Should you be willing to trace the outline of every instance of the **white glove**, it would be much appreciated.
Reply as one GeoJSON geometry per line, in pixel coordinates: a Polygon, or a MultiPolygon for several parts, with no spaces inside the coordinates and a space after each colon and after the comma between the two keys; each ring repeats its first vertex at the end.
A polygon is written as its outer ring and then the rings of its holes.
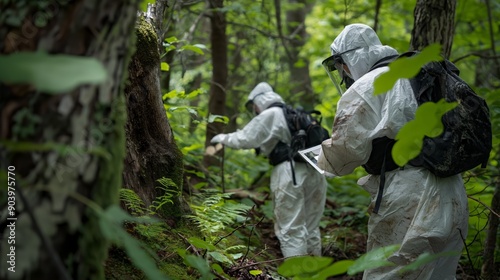
{"type": "Polygon", "coordinates": [[[225,138],[226,138],[226,134],[219,134],[215,136],[210,140],[211,145],[212,144],[222,143],[225,138]]]}

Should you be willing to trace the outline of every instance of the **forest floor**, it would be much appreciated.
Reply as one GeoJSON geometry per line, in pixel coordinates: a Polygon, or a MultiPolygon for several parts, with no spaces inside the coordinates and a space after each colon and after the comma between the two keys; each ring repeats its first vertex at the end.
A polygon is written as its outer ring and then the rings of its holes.
{"type": "MultiPolygon", "coordinates": [[[[250,231],[249,227],[230,232],[224,236],[227,248],[235,244],[246,244],[241,240],[246,238],[253,243],[252,250],[249,245],[246,252],[231,265],[221,265],[226,277],[216,273],[216,279],[262,280],[273,279],[280,280],[287,279],[277,274],[277,269],[284,260],[280,249],[279,242],[274,233],[274,227],[272,219],[264,215],[265,210],[257,208],[255,214],[248,223],[255,225],[250,231]],[[262,271],[257,275],[252,275],[252,271],[262,271]]],[[[185,265],[185,259],[178,254],[178,249],[185,250],[194,255],[205,256],[206,252],[192,246],[188,240],[190,237],[197,236],[202,238],[196,225],[190,221],[180,225],[173,225],[167,222],[156,226],[128,226],[127,231],[143,242],[145,249],[153,255],[159,268],[174,280],[201,279],[198,270],[185,265]]],[[[335,261],[346,260],[355,260],[365,253],[366,243],[366,228],[367,216],[359,214],[356,210],[350,211],[331,203],[327,203],[324,216],[320,224],[322,237],[323,256],[330,257],[335,261]]],[[[129,257],[122,249],[112,246],[109,252],[109,257],[106,263],[106,279],[147,279],[142,272],[133,265],[129,257]]],[[[479,279],[479,271],[475,271],[468,266],[460,266],[457,271],[457,280],[466,280],[479,279]]],[[[355,280],[362,279],[362,273],[351,276],[347,275],[331,277],[328,280],[355,280]]]]}

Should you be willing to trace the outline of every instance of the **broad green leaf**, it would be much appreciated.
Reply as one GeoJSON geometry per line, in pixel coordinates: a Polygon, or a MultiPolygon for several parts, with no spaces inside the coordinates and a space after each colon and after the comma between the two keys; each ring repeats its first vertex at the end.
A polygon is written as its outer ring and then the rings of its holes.
{"type": "Polygon", "coordinates": [[[324,257],[300,256],[302,257],[295,257],[286,259],[278,268],[277,272],[281,275],[286,277],[301,276],[299,275],[309,274],[317,272],[326,267],[332,263],[332,258],[324,257]]]}
{"type": "Polygon", "coordinates": [[[161,71],[167,71],[167,73],[170,69],[170,68],[169,64],[165,62],[161,62],[161,71]]]}
{"type": "Polygon", "coordinates": [[[192,244],[192,245],[200,249],[213,250],[211,251],[216,250],[216,247],[213,245],[207,242],[196,237],[192,237],[187,240],[192,244]]]}
{"type": "Polygon", "coordinates": [[[439,258],[444,257],[448,257],[460,255],[460,252],[457,252],[452,251],[448,252],[444,252],[436,254],[424,253],[419,256],[415,261],[408,265],[402,268],[399,272],[402,273],[409,271],[415,270],[422,266],[434,261],[439,258]]]}
{"type": "Polygon", "coordinates": [[[342,260],[334,263],[321,271],[315,279],[327,279],[332,276],[341,275],[347,273],[349,267],[353,265],[355,261],[351,260],[342,260]]]}
{"type": "Polygon", "coordinates": [[[99,84],[105,81],[108,76],[106,70],[100,61],[94,58],[65,55],[54,55],[41,52],[20,52],[8,55],[0,55],[0,81],[7,83],[25,83],[30,84],[42,92],[54,94],[66,92],[84,84],[99,84]]]}
{"type": "Polygon", "coordinates": [[[165,39],[166,42],[170,44],[176,42],[180,41],[174,36],[171,37],[169,37],[165,39]]]}
{"type": "Polygon", "coordinates": [[[188,94],[187,93],[186,99],[190,99],[189,100],[193,99],[202,93],[202,90],[201,89],[197,89],[195,90],[194,90],[188,94]]]}
{"type": "Polygon", "coordinates": [[[431,137],[438,137],[443,131],[443,125],[441,120],[443,115],[457,106],[457,102],[448,103],[443,99],[435,103],[431,102],[427,102],[418,107],[415,115],[415,119],[409,122],[402,127],[396,136],[396,142],[392,150],[392,156],[396,164],[403,166],[406,164],[412,159],[418,156],[422,149],[424,136],[431,137]]]}
{"type": "Polygon", "coordinates": [[[181,50],[189,50],[199,54],[202,54],[203,56],[204,53],[202,49],[193,45],[188,45],[181,47],[181,50]]]}
{"type": "Polygon", "coordinates": [[[227,257],[219,252],[209,252],[208,254],[212,257],[217,261],[224,264],[229,265],[233,264],[233,262],[227,257]]]}
{"type": "Polygon", "coordinates": [[[444,59],[440,55],[441,48],[439,44],[432,44],[422,50],[422,52],[411,57],[402,57],[389,64],[389,70],[378,77],[374,82],[374,95],[385,93],[392,88],[398,79],[403,78],[411,78],[417,75],[422,67],[429,62],[434,61],[440,61],[444,59]]]}
{"type": "Polygon", "coordinates": [[[165,100],[168,98],[173,98],[178,97],[179,93],[178,91],[174,89],[174,90],[171,91],[164,94],[163,93],[162,99],[165,100]]]}
{"type": "Polygon", "coordinates": [[[388,246],[375,249],[363,255],[354,262],[348,269],[348,275],[353,275],[368,269],[372,269],[380,267],[388,266],[392,266],[395,264],[388,261],[387,258],[399,249],[401,245],[392,245],[388,246]]]}

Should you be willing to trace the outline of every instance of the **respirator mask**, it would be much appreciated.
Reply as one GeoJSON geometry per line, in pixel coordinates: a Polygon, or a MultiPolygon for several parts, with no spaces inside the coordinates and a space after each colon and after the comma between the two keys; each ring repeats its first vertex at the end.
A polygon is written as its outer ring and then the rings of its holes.
{"type": "Polygon", "coordinates": [[[360,47],[352,49],[339,53],[335,54],[323,60],[322,64],[331,80],[337,89],[341,96],[354,82],[351,76],[345,71],[344,66],[345,64],[341,56],[346,53],[359,49],[361,48],[360,47]]]}

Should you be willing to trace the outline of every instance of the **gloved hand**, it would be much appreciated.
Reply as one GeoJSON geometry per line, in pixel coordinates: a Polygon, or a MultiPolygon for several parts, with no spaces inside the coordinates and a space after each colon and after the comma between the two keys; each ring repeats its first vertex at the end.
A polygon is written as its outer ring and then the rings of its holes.
{"type": "Polygon", "coordinates": [[[215,136],[210,140],[211,145],[212,144],[215,144],[220,143],[225,139],[226,135],[227,134],[219,134],[215,136]]]}

